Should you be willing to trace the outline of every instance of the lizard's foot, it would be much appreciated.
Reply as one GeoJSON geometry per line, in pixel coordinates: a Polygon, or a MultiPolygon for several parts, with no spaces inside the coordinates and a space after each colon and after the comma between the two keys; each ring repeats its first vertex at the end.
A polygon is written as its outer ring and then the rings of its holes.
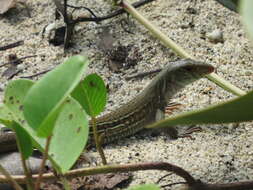
{"type": "Polygon", "coordinates": [[[169,114],[169,115],[173,113],[174,110],[178,110],[182,105],[182,104],[174,102],[172,102],[168,104],[165,109],[165,114],[169,114]]]}
{"type": "Polygon", "coordinates": [[[189,139],[193,140],[195,139],[190,135],[195,132],[199,132],[202,131],[202,128],[198,127],[190,127],[182,134],[178,135],[178,138],[191,138],[189,139]]]}

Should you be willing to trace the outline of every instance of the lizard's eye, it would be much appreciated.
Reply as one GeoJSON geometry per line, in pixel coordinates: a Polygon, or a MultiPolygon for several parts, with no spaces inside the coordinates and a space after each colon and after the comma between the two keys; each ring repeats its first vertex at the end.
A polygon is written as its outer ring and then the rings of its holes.
{"type": "Polygon", "coordinates": [[[196,67],[191,66],[187,66],[183,68],[189,72],[195,72],[199,69],[196,67]]]}

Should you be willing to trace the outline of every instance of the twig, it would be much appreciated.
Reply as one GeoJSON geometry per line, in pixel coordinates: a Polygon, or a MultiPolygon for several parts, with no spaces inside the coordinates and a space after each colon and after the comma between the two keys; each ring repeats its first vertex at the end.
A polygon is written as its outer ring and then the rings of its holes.
{"type": "Polygon", "coordinates": [[[3,46],[0,47],[0,51],[2,51],[16,47],[24,44],[24,41],[22,40],[17,42],[16,42],[3,46]]]}
{"type": "Polygon", "coordinates": [[[8,80],[12,79],[13,77],[17,75],[21,72],[23,71],[21,70],[17,70],[15,71],[8,76],[7,77],[8,80]]]}
{"type": "MultiPolygon", "coordinates": [[[[71,179],[76,177],[94,175],[99,174],[103,174],[117,172],[126,172],[144,170],[164,170],[169,172],[173,172],[183,178],[187,181],[187,183],[191,184],[195,183],[195,180],[188,172],[181,168],[172,164],[164,162],[150,162],[146,163],[135,164],[115,165],[108,165],[89,168],[85,168],[72,170],[63,174],[67,179],[71,179]]],[[[53,180],[52,181],[56,180],[56,177],[52,172],[50,173],[43,174],[43,181],[50,180],[48,181],[53,180]]],[[[14,179],[19,183],[25,183],[25,179],[26,177],[22,175],[23,176],[13,176],[14,179]]],[[[0,183],[5,183],[9,181],[9,180],[4,177],[5,176],[0,176],[0,183]]],[[[38,177],[38,175],[33,175],[33,179],[39,178],[38,177]]]]}
{"type": "Polygon", "coordinates": [[[175,182],[177,183],[172,183],[164,185],[161,186],[161,188],[169,187],[180,184],[188,184],[185,182],[175,182]]]}
{"type": "Polygon", "coordinates": [[[50,69],[44,71],[31,75],[27,76],[23,76],[19,78],[32,78],[46,73],[52,70],[50,69]]]}
{"type": "Polygon", "coordinates": [[[158,184],[165,178],[172,175],[174,173],[171,173],[167,174],[158,179],[159,180],[155,183],[158,184]]]}
{"type": "Polygon", "coordinates": [[[14,64],[12,65],[17,65],[21,63],[22,60],[29,58],[35,57],[38,55],[32,55],[30,56],[26,56],[13,60],[10,61],[1,65],[0,66],[1,67],[11,64],[11,65],[14,64]]]}
{"type": "MultiPolygon", "coordinates": [[[[126,11],[122,8],[118,10],[116,10],[116,11],[105,16],[97,17],[99,16],[93,17],[95,18],[91,17],[79,17],[73,21],[76,23],[81,22],[98,22],[108,19],[115,17],[121,14],[126,13],[126,11]]],[[[137,8],[141,6],[151,2],[155,0],[141,0],[132,4],[133,7],[137,8]]]]}
{"type": "MultiPolygon", "coordinates": [[[[90,9],[86,7],[82,6],[77,7],[79,6],[67,5],[68,7],[76,9],[83,9],[87,10],[95,19],[97,17],[94,12],[90,9]]],[[[72,11],[72,13],[73,13],[73,12],[72,11]]]]}
{"type": "MultiPolygon", "coordinates": [[[[64,17],[65,27],[66,27],[64,41],[64,49],[66,49],[69,47],[69,43],[72,37],[73,31],[74,28],[77,23],[82,22],[99,22],[107,19],[112,18],[123,13],[125,13],[124,9],[120,9],[106,16],[98,17],[89,9],[85,7],[85,9],[89,11],[92,15],[94,17],[78,17],[78,18],[73,20],[71,14],[70,16],[67,12],[67,7],[72,7],[69,5],[67,5],[67,0],[64,0],[64,5],[62,5],[60,0],[53,0],[56,6],[59,13],[64,17]]],[[[140,1],[133,4],[134,7],[138,7],[150,2],[155,1],[153,0],[140,0],[140,1]]]]}

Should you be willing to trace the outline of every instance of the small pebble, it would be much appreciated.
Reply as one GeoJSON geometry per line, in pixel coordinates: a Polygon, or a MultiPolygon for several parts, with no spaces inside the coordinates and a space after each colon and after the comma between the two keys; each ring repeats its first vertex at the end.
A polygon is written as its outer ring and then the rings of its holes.
{"type": "Polygon", "coordinates": [[[253,74],[252,71],[248,70],[246,71],[245,72],[246,77],[247,76],[251,76],[253,74]]]}
{"type": "MultiPolygon", "coordinates": [[[[16,152],[10,152],[12,153],[8,153],[2,154],[0,156],[0,160],[1,164],[10,174],[15,175],[24,175],[23,169],[20,157],[20,153],[16,152]]],[[[38,172],[40,167],[41,162],[41,158],[31,157],[29,159],[29,163],[31,171],[33,174],[38,172]]],[[[48,168],[49,167],[51,166],[47,164],[48,168]]]]}
{"type": "Polygon", "coordinates": [[[209,40],[210,42],[215,43],[221,42],[222,44],[224,41],[223,36],[223,32],[218,29],[217,30],[213,30],[212,32],[206,34],[206,36],[209,40]]]}

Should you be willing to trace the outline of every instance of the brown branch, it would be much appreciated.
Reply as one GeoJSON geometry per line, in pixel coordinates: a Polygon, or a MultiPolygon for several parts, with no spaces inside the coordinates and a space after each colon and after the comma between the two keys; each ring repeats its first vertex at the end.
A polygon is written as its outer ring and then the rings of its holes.
{"type": "MultiPolygon", "coordinates": [[[[195,180],[188,172],[181,168],[177,166],[168,163],[162,162],[152,162],[148,163],[133,164],[119,165],[111,165],[103,166],[92,168],[85,168],[72,170],[62,175],[68,179],[71,179],[76,177],[93,175],[120,172],[126,172],[144,170],[164,170],[170,172],[172,172],[177,175],[183,178],[187,182],[184,184],[187,184],[191,190],[249,190],[253,188],[253,181],[242,182],[238,182],[225,184],[210,184],[204,183],[199,180],[195,180]]],[[[43,174],[43,181],[56,181],[57,177],[52,173],[43,174]]],[[[11,176],[19,183],[24,184],[26,179],[25,176],[15,175],[17,176],[11,176]]],[[[4,176],[0,174],[0,183],[9,183],[9,180],[4,176]]],[[[32,175],[33,179],[38,178],[38,175],[32,175]]]]}
{"type": "MultiPolygon", "coordinates": [[[[186,180],[188,184],[192,184],[195,183],[195,180],[188,172],[181,168],[177,166],[168,163],[162,162],[152,162],[148,163],[133,164],[119,165],[109,165],[97,167],[89,168],[85,168],[72,170],[62,175],[69,179],[75,178],[76,177],[93,175],[98,174],[102,174],[118,172],[127,172],[131,171],[148,170],[164,170],[169,172],[173,172],[175,173],[186,180]]],[[[55,175],[52,173],[45,173],[47,174],[43,174],[43,181],[55,181],[56,179],[55,175]]],[[[11,176],[19,183],[25,183],[25,179],[26,177],[22,175],[11,176]]],[[[0,175],[0,183],[8,183],[9,181],[2,175],[0,175]]],[[[39,175],[33,175],[33,179],[37,179],[39,175]]]]}
{"type": "Polygon", "coordinates": [[[196,181],[196,183],[194,185],[190,186],[191,190],[252,190],[253,188],[253,181],[244,182],[240,182],[224,184],[207,184],[200,181],[196,181]]]}
{"type": "MultiPolygon", "coordinates": [[[[62,5],[60,0],[53,0],[53,1],[55,4],[59,13],[63,16],[66,28],[65,32],[64,43],[64,49],[66,49],[69,47],[69,43],[72,37],[74,27],[76,26],[74,25],[80,22],[100,22],[100,21],[112,18],[126,12],[123,8],[121,8],[118,10],[108,15],[100,17],[97,17],[93,15],[92,13],[93,17],[78,17],[78,18],[73,20],[71,15],[67,13],[67,9],[68,5],[67,4],[67,0],[64,0],[64,5],[62,5]]],[[[141,0],[132,4],[136,8],[153,1],[155,0],[141,0]]]]}
{"type": "MultiPolygon", "coordinates": [[[[115,17],[121,14],[126,13],[126,11],[122,8],[118,10],[116,10],[116,11],[105,16],[97,17],[79,17],[73,21],[76,23],[81,22],[98,22],[108,19],[115,17]]],[[[153,1],[155,0],[141,0],[132,4],[133,7],[137,8],[153,1]]]]}

